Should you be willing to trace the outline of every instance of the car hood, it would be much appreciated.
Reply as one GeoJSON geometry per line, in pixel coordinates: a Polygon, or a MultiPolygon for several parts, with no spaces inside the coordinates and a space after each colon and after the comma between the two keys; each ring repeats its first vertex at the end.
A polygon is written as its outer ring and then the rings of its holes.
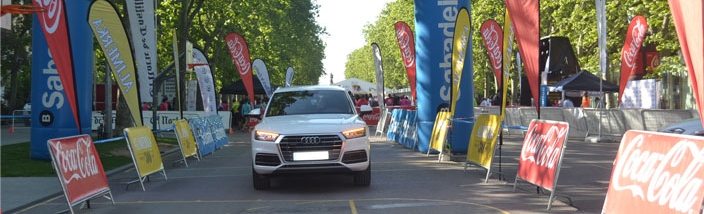
{"type": "Polygon", "coordinates": [[[694,119],[689,119],[679,122],[667,125],[657,130],[659,132],[674,133],[678,134],[693,135],[698,135],[703,133],[704,127],[702,127],[702,123],[700,119],[698,118],[692,118],[694,119]]]}
{"type": "Polygon", "coordinates": [[[272,116],[263,118],[261,122],[254,128],[257,130],[263,130],[276,132],[285,135],[294,134],[298,135],[303,134],[314,134],[337,133],[349,129],[360,127],[366,127],[366,123],[356,114],[310,114],[306,115],[292,115],[272,116]]]}

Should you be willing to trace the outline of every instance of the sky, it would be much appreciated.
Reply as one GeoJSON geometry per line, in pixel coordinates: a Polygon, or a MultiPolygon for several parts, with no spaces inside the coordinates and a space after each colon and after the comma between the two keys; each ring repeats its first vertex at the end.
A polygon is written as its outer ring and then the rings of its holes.
{"type": "Polygon", "coordinates": [[[327,74],[319,79],[319,85],[330,85],[330,73],[333,73],[333,82],[339,82],[346,79],[344,76],[345,63],[348,54],[357,49],[365,45],[363,30],[365,25],[373,23],[377,20],[379,15],[387,3],[394,0],[356,0],[352,1],[328,0],[316,0],[320,7],[320,13],[317,21],[320,26],[325,27],[329,35],[321,37],[326,44],[325,52],[326,58],[323,59],[324,68],[327,74]]]}

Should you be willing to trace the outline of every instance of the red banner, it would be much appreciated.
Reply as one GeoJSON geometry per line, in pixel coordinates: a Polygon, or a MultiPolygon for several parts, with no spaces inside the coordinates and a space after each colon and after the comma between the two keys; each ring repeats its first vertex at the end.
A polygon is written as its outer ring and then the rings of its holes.
{"type": "Polygon", "coordinates": [[[32,1],[33,6],[43,8],[47,11],[36,13],[48,45],[51,56],[53,58],[61,83],[69,104],[72,110],[74,118],[80,134],[81,130],[80,116],[78,109],[75,85],[75,80],[74,76],[72,55],[65,12],[65,5],[63,0],[53,0],[49,1],[32,1]]]}
{"type": "Polygon", "coordinates": [[[620,144],[614,165],[602,213],[700,213],[700,209],[704,195],[704,158],[704,138],[686,135],[678,135],[644,131],[630,130],[625,133],[620,144]]]}
{"type": "Polygon", "coordinates": [[[524,180],[549,190],[553,191],[561,162],[566,141],[568,136],[569,124],[565,122],[548,121],[540,120],[533,120],[530,124],[523,142],[522,150],[520,155],[517,176],[524,180]]]}
{"type": "Polygon", "coordinates": [[[627,33],[624,45],[621,52],[622,53],[621,58],[622,60],[621,65],[621,72],[619,86],[619,103],[621,103],[622,96],[627,83],[630,79],[631,74],[634,70],[636,65],[636,60],[640,49],[643,43],[644,38],[648,28],[647,22],[643,16],[638,15],[633,18],[630,23],[627,33]]]}
{"type": "MultiPolygon", "coordinates": [[[[378,107],[373,107],[373,109],[372,113],[366,114],[361,118],[366,122],[367,125],[371,126],[375,126],[377,125],[381,115],[382,110],[378,107]]],[[[394,109],[416,110],[416,106],[386,106],[386,108],[389,109],[389,113],[390,112],[394,109]]],[[[361,112],[359,107],[355,107],[357,108],[357,112],[361,112]]]]}
{"type": "Polygon", "coordinates": [[[242,36],[236,33],[231,33],[226,36],[225,40],[231,55],[232,59],[236,66],[238,71],[247,91],[248,97],[250,101],[252,106],[254,106],[254,91],[252,77],[252,72],[251,61],[248,48],[246,42],[242,36]]]}
{"type": "MultiPolygon", "coordinates": [[[[697,105],[700,109],[704,108],[704,87],[699,83],[704,83],[704,52],[702,36],[704,33],[704,18],[702,15],[704,3],[700,1],[691,1],[669,0],[671,10],[684,60],[687,67],[697,105]]],[[[699,111],[700,118],[704,122],[704,111],[699,111]]]]}
{"type": "Polygon", "coordinates": [[[654,73],[654,69],[658,67],[660,62],[659,55],[654,45],[648,45],[642,47],[639,52],[638,56],[636,58],[636,62],[632,73],[629,78],[634,79],[641,79],[645,75],[654,73]]]}
{"type": "Polygon", "coordinates": [[[492,63],[492,67],[494,71],[498,88],[502,88],[502,69],[503,63],[502,58],[503,58],[502,54],[503,47],[502,47],[503,32],[501,28],[497,22],[493,20],[486,20],[482,25],[480,29],[481,35],[485,46],[487,50],[492,63]]]}
{"type": "Polygon", "coordinates": [[[60,181],[64,189],[68,202],[72,205],[95,196],[109,190],[108,182],[101,161],[90,136],[88,135],[79,135],[70,137],[48,140],[53,163],[60,181]]]}
{"type": "Polygon", "coordinates": [[[538,115],[540,115],[540,111],[539,76],[540,73],[539,68],[539,13],[538,0],[505,0],[506,6],[511,16],[518,45],[522,60],[523,61],[531,92],[538,115]]]}
{"type": "Polygon", "coordinates": [[[413,100],[417,100],[416,93],[416,76],[415,45],[413,32],[410,28],[405,22],[400,21],[395,23],[395,28],[399,46],[408,78],[409,83],[412,94],[413,100]]]}

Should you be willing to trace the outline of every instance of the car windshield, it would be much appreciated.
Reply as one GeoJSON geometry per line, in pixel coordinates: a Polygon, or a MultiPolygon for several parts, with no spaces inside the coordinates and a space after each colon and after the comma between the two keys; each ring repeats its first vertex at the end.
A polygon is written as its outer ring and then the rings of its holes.
{"type": "Polygon", "coordinates": [[[298,91],[282,92],[274,94],[268,106],[266,116],[294,115],[307,114],[355,114],[349,101],[348,96],[344,91],[330,90],[306,90],[304,91],[298,91]]]}

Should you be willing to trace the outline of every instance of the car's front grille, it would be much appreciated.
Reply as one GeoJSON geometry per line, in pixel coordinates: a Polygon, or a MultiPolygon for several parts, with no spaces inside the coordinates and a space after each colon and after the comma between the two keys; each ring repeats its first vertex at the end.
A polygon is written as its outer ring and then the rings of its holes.
{"type": "Polygon", "coordinates": [[[293,155],[297,152],[308,152],[327,151],[329,155],[327,160],[337,160],[339,157],[343,142],[338,135],[307,135],[305,136],[286,136],[280,141],[279,146],[283,157],[285,161],[294,161],[293,155]]]}

